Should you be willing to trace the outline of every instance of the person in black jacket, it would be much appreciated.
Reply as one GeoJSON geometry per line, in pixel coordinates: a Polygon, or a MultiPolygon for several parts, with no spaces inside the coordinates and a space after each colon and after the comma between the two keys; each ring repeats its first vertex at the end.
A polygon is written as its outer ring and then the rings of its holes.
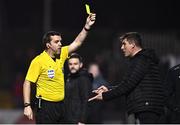
{"type": "Polygon", "coordinates": [[[165,81],[166,85],[166,87],[165,85],[167,92],[166,90],[167,94],[167,98],[166,103],[167,108],[166,112],[167,118],[167,123],[175,124],[179,124],[180,122],[180,98],[179,100],[180,96],[180,64],[179,64],[175,66],[171,68],[170,68],[167,74],[166,83],[165,81]]]}
{"type": "Polygon", "coordinates": [[[87,123],[87,120],[89,112],[88,98],[89,98],[92,91],[92,81],[93,79],[92,74],[88,73],[88,71],[82,68],[83,66],[83,64],[81,56],[75,53],[74,53],[72,54],[71,54],[68,60],[68,66],[70,73],[66,81],[65,88],[65,102],[66,122],[72,124],[83,124],[87,123]]]}
{"type": "Polygon", "coordinates": [[[121,50],[123,51],[124,55],[124,56],[129,58],[130,64],[128,70],[120,83],[115,87],[108,87],[102,86],[95,90],[93,91],[98,94],[88,100],[91,101],[95,99],[100,100],[108,100],[119,97],[119,96],[126,95],[127,99],[127,112],[129,117],[135,116],[133,117],[135,118],[134,122],[137,123],[137,122],[141,124],[148,123],[158,123],[158,121],[161,117],[161,116],[164,112],[165,96],[163,84],[161,79],[160,72],[158,65],[158,59],[153,50],[149,49],[143,49],[142,44],[142,40],[140,34],[136,32],[129,32],[120,37],[120,41],[122,42],[121,50]]]}

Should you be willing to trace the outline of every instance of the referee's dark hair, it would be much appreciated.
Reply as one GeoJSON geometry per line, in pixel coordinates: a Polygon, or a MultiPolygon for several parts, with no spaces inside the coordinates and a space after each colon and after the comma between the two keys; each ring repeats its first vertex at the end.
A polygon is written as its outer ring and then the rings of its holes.
{"type": "Polygon", "coordinates": [[[68,60],[74,58],[80,59],[78,60],[82,63],[83,62],[82,58],[79,54],[75,53],[73,53],[69,56],[68,60]]]}
{"type": "Polygon", "coordinates": [[[120,37],[120,41],[122,42],[125,38],[129,43],[135,43],[136,45],[137,46],[142,47],[142,40],[141,35],[137,32],[130,32],[126,33],[120,37]]]}
{"type": "Polygon", "coordinates": [[[42,40],[44,49],[47,49],[46,43],[50,43],[51,39],[51,36],[58,35],[56,36],[61,36],[61,34],[59,32],[55,31],[47,31],[49,32],[45,33],[42,40]]]}

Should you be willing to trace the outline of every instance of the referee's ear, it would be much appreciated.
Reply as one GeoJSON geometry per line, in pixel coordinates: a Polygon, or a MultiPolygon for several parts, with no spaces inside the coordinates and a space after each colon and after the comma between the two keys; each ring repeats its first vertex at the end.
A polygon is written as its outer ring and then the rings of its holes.
{"type": "Polygon", "coordinates": [[[46,48],[49,49],[50,48],[50,44],[48,43],[46,43],[46,48]]]}

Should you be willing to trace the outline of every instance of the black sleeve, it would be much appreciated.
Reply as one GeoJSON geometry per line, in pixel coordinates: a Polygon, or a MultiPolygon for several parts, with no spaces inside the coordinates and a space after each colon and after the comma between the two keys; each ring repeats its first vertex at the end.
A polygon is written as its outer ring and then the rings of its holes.
{"type": "Polygon", "coordinates": [[[109,91],[102,94],[103,98],[103,100],[110,100],[112,99],[128,93],[134,89],[144,77],[146,73],[148,70],[150,64],[150,60],[148,60],[144,57],[139,57],[133,64],[133,68],[129,69],[128,68],[128,72],[121,82],[121,83],[117,85],[118,86],[109,91]]]}
{"type": "Polygon", "coordinates": [[[175,77],[174,79],[175,75],[173,71],[173,69],[170,69],[167,74],[165,82],[166,97],[166,99],[167,97],[166,102],[167,107],[171,109],[172,108],[174,104],[174,100],[173,99],[175,98],[173,98],[175,90],[175,80],[174,82],[175,77]]]}
{"type": "Polygon", "coordinates": [[[78,122],[86,123],[87,118],[88,114],[88,100],[90,96],[90,94],[92,90],[92,85],[91,81],[88,76],[83,76],[82,75],[81,80],[79,83],[80,95],[81,100],[81,104],[82,108],[81,106],[80,121],[78,122]]]}

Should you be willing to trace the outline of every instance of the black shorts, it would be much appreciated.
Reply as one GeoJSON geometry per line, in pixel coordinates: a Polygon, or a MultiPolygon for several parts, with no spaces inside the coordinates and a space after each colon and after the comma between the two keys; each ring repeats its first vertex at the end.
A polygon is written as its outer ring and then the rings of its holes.
{"type": "Polygon", "coordinates": [[[44,123],[45,125],[45,123],[48,124],[55,124],[62,123],[60,124],[64,123],[64,111],[65,113],[64,102],[62,101],[58,102],[54,102],[43,100],[41,99],[39,103],[39,99],[37,99],[36,104],[36,112],[35,116],[36,122],[38,124],[44,123]]]}

